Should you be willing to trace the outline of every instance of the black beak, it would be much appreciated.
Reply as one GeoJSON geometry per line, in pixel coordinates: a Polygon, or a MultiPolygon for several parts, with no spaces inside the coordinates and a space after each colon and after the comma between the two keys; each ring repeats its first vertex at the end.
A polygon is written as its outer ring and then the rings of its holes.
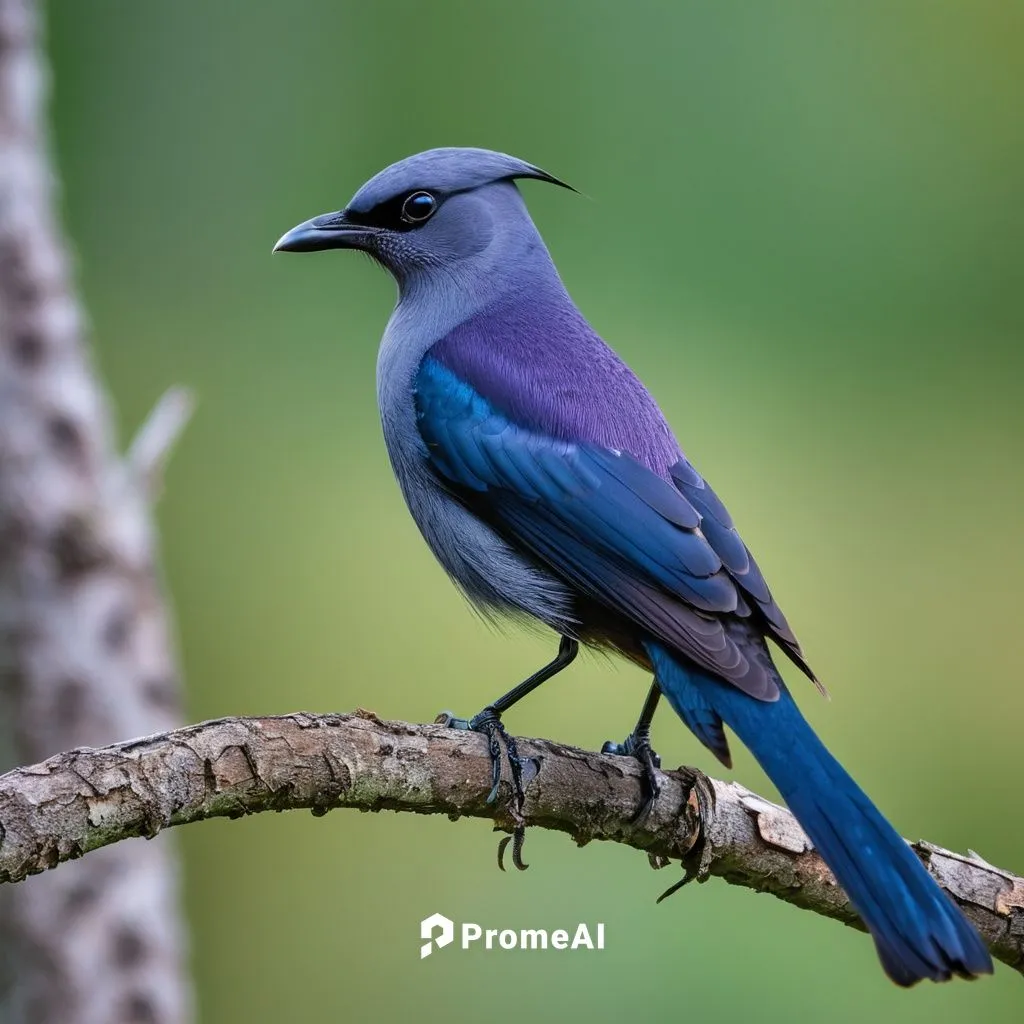
{"type": "Polygon", "coordinates": [[[308,252],[339,248],[363,248],[362,243],[374,229],[347,221],[344,210],[315,217],[298,225],[287,232],[279,239],[273,248],[273,252],[308,252]]]}

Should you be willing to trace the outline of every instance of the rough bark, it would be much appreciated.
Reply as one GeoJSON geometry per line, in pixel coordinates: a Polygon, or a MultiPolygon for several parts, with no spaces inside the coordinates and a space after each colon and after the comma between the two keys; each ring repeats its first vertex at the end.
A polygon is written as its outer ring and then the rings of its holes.
{"type": "MultiPolygon", "coordinates": [[[[128,837],[157,835],[163,828],[209,818],[302,808],[319,815],[340,807],[488,818],[507,830],[514,824],[503,806],[509,794],[507,782],[496,805],[486,804],[491,776],[484,737],[439,726],[380,721],[367,711],[346,715],[296,714],[278,717],[220,719],[100,749],[74,750],[0,777],[0,882],[14,881],[128,837]]],[[[857,927],[862,927],[845,896],[789,812],[733,783],[714,780],[686,768],[664,774],[663,789],[650,816],[639,825],[634,820],[641,799],[639,766],[632,759],[593,753],[540,740],[518,739],[519,753],[527,759],[525,821],[528,825],[567,832],[581,845],[593,839],[611,840],[645,851],[657,867],[677,858],[692,877],[717,876],[857,927]]],[[[970,855],[965,857],[922,842],[913,845],[930,871],[976,924],[994,956],[1024,974],[1024,880],[970,855]]]]}
{"type": "MultiPolygon", "coordinates": [[[[4,726],[2,757],[7,764],[32,762],[73,745],[108,743],[120,737],[169,728],[180,720],[177,675],[154,560],[148,493],[173,432],[180,396],[165,402],[127,461],[114,451],[107,404],[88,361],[82,312],[74,294],[65,245],[54,216],[54,186],[45,130],[46,69],[40,46],[40,20],[33,0],[0,0],[0,718],[4,726]]],[[[114,847],[95,859],[4,893],[0,911],[0,947],[4,955],[0,1016],[5,1021],[107,1024],[124,1021],[183,1022],[191,1018],[191,996],[183,968],[184,944],[179,912],[174,850],[163,842],[140,848],[114,847]]]]}

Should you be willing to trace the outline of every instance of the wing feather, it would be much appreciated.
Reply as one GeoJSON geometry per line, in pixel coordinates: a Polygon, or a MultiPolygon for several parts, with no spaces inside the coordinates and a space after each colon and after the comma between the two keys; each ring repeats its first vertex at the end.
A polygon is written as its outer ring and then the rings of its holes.
{"type": "Polygon", "coordinates": [[[422,364],[415,387],[418,424],[434,471],[473,511],[585,595],[629,619],[708,670],[762,701],[776,699],[779,690],[769,661],[754,650],[758,640],[750,629],[754,619],[804,668],[798,645],[723,504],[685,458],[671,469],[671,483],[626,454],[591,444],[575,444],[517,426],[439,362],[429,357],[422,364]]]}

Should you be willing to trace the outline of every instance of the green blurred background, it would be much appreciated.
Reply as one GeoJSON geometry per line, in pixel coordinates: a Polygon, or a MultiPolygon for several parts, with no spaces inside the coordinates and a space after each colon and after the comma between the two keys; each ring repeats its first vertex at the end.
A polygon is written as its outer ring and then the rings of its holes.
{"type": "MultiPolygon", "coordinates": [[[[812,721],[901,830],[1024,871],[1024,817],[1019,812],[1024,643],[1017,596],[1024,571],[1022,429],[1024,8],[1017,2],[512,2],[54,0],[49,7],[57,152],[99,359],[127,436],[169,383],[192,385],[201,407],[173,461],[161,513],[165,563],[180,626],[190,717],[367,707],[384,716],[428,721],[441,707],[469,713],[552,654],[551,639],[493,634],[468,612],[417,536],[386,464],[374,400],[374,352],[395,293],[387,276],[351,254],[270,258],[272,242],[297,221],[339,206],[382,165],[432,145],[480,145],[516,153],[575,183],[588,199],[527,182],[527,199],[575,298],[600,330],[651,385],[693,459],[731,506],[833,699],[793,680],[812,721]]],[[[198,825],[180,832],[203,1020],[350,1019],[468,1021],[673,1019],[793,1021],[1020,1021],[1024,999],[1021,978],[1002,968],[993,980],[899,992],[886,981],[863,934],[717,881],[653,905],[676,871],[654,875],[636,851],[531,833],[526,874],[499,875],[487,824],[337,812],[321,820],[298,814],[198,825]],[[606,922],[606,952],[419,955],[418,920],[433,912],[510,928],[606,922]]],[[[631,726],[647,684],[639,671],[588,658],[514,712],[511,729],[594,747],[631,726]]],[[[654,727],[664,762],[718,767],[667,712],[654,727]]],[[[748,756],[739,754],[733,778],[772,792],[748,756]]]]}

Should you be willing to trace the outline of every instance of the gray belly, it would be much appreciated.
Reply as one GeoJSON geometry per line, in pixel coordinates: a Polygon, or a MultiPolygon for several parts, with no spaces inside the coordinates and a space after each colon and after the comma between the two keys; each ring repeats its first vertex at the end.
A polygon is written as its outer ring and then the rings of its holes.
{"type": "MultiPolygon", "coordinates": [[[[516,553],[502,538],[443,489],[435,479],[426,462],[426,452],[418,433],[412,438],[396,424],[384,422],[385,438],[394,471],[409,509],[426,542],[447,573],[470,601],[485,613],[525,613],[560,631],[572,630],[571,595],[559,580],[516,553]]],[[[410,418],[414,420],[410,398],[410,418]]]]}

